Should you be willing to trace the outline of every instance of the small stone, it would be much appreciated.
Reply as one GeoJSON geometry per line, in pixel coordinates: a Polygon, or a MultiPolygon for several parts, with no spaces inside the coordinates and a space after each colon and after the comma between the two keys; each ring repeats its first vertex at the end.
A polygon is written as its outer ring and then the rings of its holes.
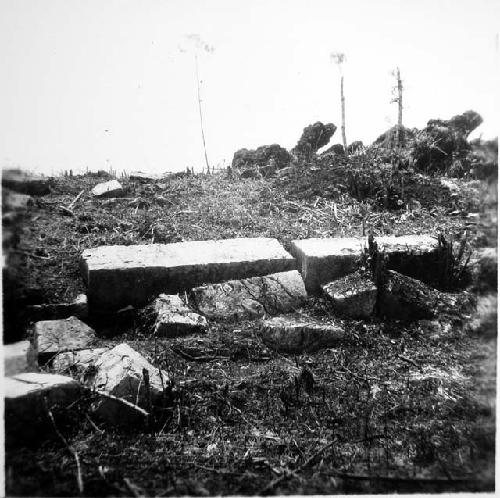
{"type": "Polygon", "coordinates": [[[152,311],[155,316],[154,329],[155,335],[159,337],[173,337],[184,336],[192,333],[205,332],[208,326],[206,318],[194,312],[187,306],[183,302],[181,298],[177,295],[171,295],[161,294],[154,302],[152,306],[152,311]]]}
{"type": "Polygon", "coordinates": [[[302,278],[297,270],[268,275],[263,277],[257,277],[241,280],[232,280],[219,284],[202,286],[193,289],[192,294],[196,305],[199,311],[209,318],[218,319],[238,320],[250,318],[259,318],[266,314],[273,315],[291,311],[301,306],[305,303],[307,296],[302,278]]]}
{"type": "Polygon", "coordinates": [[[372,316],[376,312],[377,296],[377,288],[370,278],[366,275],[358,271],[345,277],[338,279],[327,284],[322,287],[325,295],[331,300],[334,311],[340,315],[351,318],[366,319],[372,316]]]}
{"type": "Polygon", "coordinates": [[[70,377],[43,373],[22,373],[4,379],[5,412],[5,436],[6,446],[19,446],[25,444],[32,444],[42,438],[54,433],[48,414],[48,408],[57,421],[59,414],[65,412],[79,397],[81,393],[81,385],[70,377]]]}
{"type": "Polygon", "coordinates": [[[295,353],[312,352],[337,345],[345,338],[345,333],[342,328],[334,324],[322,322],[312,318],[304,319],[291,316],[280,316],[262,321],[261,326],[260,334],[264,343],[270,348],[280,352],[289,353],[295,353]]]}
{"type": "Polygon", "coordinates": [[[36,372],[38,369],[36,354],[29,340],[26,340],[3,346],[4,360],[4,376],[13,376],[20,373],[27,372],[36,372]]]}
{"type": "Polygon", "coordinates": [[[95,341],[95,333],[93,329],[75,317],[71,317],[64,320],[48,320],[35,323],[34,330],[35,341],[39,362],[44,363],[58,353],[68,351],[79,350],[88,348],[95,341]]]}
{"type": "MultiPolygon", "coordinates": [[[[94,374],[85,384],[95,390],[124,400],[145,410],[162,403],[165,390],[171,385],[168,373],[154,366],[127,344],[123,343],[100,355],[93,365],[94,374]],[[145,371],[148,378],[148,388],[146,384],[145,371]]],[[[105,396],[100,397],[94,407],[95,412],[104,420],[114,425],[130,425],[144,420],[144,416],[138,411],[124,403],[105,396]]]]}
{"type": "Polygon", "coordinates": [[[95,186],[91,191],[92,195],[96,197],[102,198],[106,198],[115,197],[123,195],[123,188],[121,184],[116,180],[111,180],[111,181],[100,183],[95,186]]]}

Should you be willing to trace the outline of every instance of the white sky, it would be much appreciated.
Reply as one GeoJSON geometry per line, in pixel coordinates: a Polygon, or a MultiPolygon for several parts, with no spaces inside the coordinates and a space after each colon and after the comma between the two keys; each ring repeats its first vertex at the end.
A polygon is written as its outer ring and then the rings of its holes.
{"type": "Polygon", "coordinates": [[[57,173],[66,169],[108,169],[159,172],[183,170],[188,165],[200,170],[204,163],[199,124],[193,56],[179,51],[186,34],[197,33],[216,50],[201,57],[200,71],[208,153],[211,164],[230,162],[236,149],[274,143],[293,148],[305,126],[316,121],[333,122],[339,127],[331,142],[340,142],[339,69],[330,62],[330,51],[346,52],[345,73],[347,140],[370,142],[396,121],[397,109],[391,102],[391,71],[398,64],[405,84],[403,121],[406,126],[423,127],[430,118],[446,118],[473,108],[486,120],[476,134],[488,138],[498,135],[498,27],[500,4],[497,0],[342,0],[43,0],[3,0],[0,5],[0,167],[21,166],[38,172],[57,173]]]}

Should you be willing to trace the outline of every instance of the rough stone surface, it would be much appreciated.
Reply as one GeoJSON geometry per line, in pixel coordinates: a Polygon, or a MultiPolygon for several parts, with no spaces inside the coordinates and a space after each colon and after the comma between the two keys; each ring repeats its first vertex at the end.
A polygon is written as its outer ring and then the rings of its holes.
{"type": "Polygon", "coordinates": [[[257,277],[241,280],[232,280],[220,284],[197,287],[192,290],[193,299],[199,311],[209,318],[234,320],[261,317],[266,314],[273,315],[291,311],[303,305],[307,297],[303,281],[299,273],[294,270],[286,272],[277,273],[261,277],[257,277]]]}
{"type": "Polygon", "coordinates": [[[31,321],[63,319],[73,316],[80,319],[86,319],[88,316],[88,303],[86,294],[79,294],[73,303],[47,304],[35,305],[27,306],[26,311],[31,321]]]}
{"type": "Polygon", "coordinates": [[[24,171],[18,170],[4,170],[2,173],[2,186],[23,194],[42,196],[50,193],[50,179],[45,177],[31,175],[24,171]]]}
{"type": "Polygon", "coordinates": [[[111,180],[111,181],[100,183],[95,186],[91,191],[92,195],[96,197],[103,198],[107,198],[121,196],[123,193],[123,188],[121,184],[116,180],[111,180]]]}
{"type": "Polygon", "coordinates": [[[269,347],[280,352],[289,353],[294,353],[313,352],[321,349],[335,346],[345,338],[345,333],[342,328],[334,324],[321,322],[312,318],[308,319],[299,318],[292,316],[280,316],[262,321],[261,326],[260,334],[264,343],[269,347]]]}
{"type": "Polygon", "coordinates": [[[369,318],[375,313],[377,301],[377,288],[370,278],[359,271],[331,282],[322,287],[325,295],[330,299],[334,312],[339,315],[351,318],[369,318]]]}
{"type": "Polygon", "coordinates": [[[26,340],[24,341],[20,341],[13,344],[5,345],[3,347],[4,361],[4,376],[11,376],[25,372],[34,372],[38,370],[36,354],[30,342],[26,340]]]}
{"type": "Polygon", "coordinates": [[[110,348],[96,348],[94,349],[89,349],[60,353],[56,355],[51,363],[51,370],[56,373],[64,375],[70,375],[82,382],[86,382],[90,370],[94,368],[96,361],[110,348]]]}
{"type": "Polygon", "coordinates": [[[2,188],[2,213],[13,212],[18,212],[23,213],[27,211],[29,207],[33,205],[34,201],[32,197],[28,195],[15,192],[5,188],[2,188]]]}
{"type": "Polygon", "coordinates": [[[276,239],[266,238],[238,238],[222,240],[183,242],[179,243],[124,246],[104,246],[84,251],[81,258],[81,270],[88,287],[89,310],[116,310],[128,305],[139,306],[145,305],[161,293],[173,294],[206,283],[217,283],[225,280],[251,277],[295,269],[296,265],[295,259],[285,251],[276,239]]]}
{"type": "Polygon", "coordinates": [[[192,311],[182,300],[178,295],[171,295],[161,294],[153,303],[152,307],[152,312],[155,318],[154,323],[154,332],[157,337],[175,337],[187,335],[192,333],[205,332],[208,326],[206,318],[192,311]]]}
{"type": "Polygon", "coordinates": [[[299,157],[307,159],[317,152],[320,148],[328,144],[330,140],[337,128],[333,123],[324,124],[319,121],[304,128],[302,135],[292,152],[299,157]]]}
{"type": "MultiPolygon", "coordinates": [[[[169,378],[167,373],[154,366],[127,344],[123,343],[100,355],[94,363],[93,369],[96,376],[87,378],[87,385],[98,392],[102,392],[127,401],[146,410],[151,402],[152,407],[161,403],[164,391],[169,385],[169,378]],[[149,378],[149,393],[144,378],[144,371],[147,371],[149,378]]],[[[115,425],[128,425],[143,421],[144,417],[136,410],[118,401],[102,396],[95,405],[94,410],[101,418],[115,425]]]]}
{"type": "Polygon", "coordinates": [[[43,363],[51,358],[56,354],[61,352],[85,349],[92,345],[95,339],[95,334],[93,329],[75,317],[69,317],[68,319],[62,320],[46,320],[35,323],[34,330],[36,349],[38,353],[39,362],[43,363]]]}
{"type": "Polygon", "coordinates": [[[256,150],[241,149],[235,152],[232,163],[232,168],[241,171],[251,169],[256,169],[263,173],[271,174],[275,171],[285,167],[289,166],[292,157],[288,151],[277,144],[260,146],[256,150]]]}
{"type": "MultiPolygon", "coordinates": [[[[297,258],[300,270],[308,292],[317,293],[321,291],[321,285],[332,281],[355,271],[362,252],[367,245],[367,238],[362,238],[348,237],[344,238],[330,238],[320,239],[316,238],[291,241],[291,253],[297,258]]],[[[376,237],[379,249],[388,256],[388,268],[397,270],[414,277],[422,277],[428,272],[432,275],[437,255],[437,240],[429,236],[408,235],[399,237],[391,236],[376,237]]]]}
{"type": "Polygon", "coordinates": [[[25,443],[32,444],[41,438],[54,433],[50,430],[51,424],[47,414],[47,406],[57,420],[59,412],[63,412],[73,403],[77,400],[81,392],[80,384],[70,377],[43,373],[23,373],[4,379],[5,413],[5,441],[7,446],[18,446],[25,443]]]}

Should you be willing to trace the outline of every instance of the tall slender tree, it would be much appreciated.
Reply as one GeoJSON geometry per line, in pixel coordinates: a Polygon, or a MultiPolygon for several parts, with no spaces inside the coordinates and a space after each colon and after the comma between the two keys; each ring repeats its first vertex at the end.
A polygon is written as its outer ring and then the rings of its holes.
{"type": "Polygon", "coordinates": [[[340,86],[341,94],[341,117],[342,121],[341,126],[342,137],[344,148],[347,151],[346,128],[345,123],[345,106],[344,87],[344,83],[343,64],[346,60],[345,54],[340,52],[334,53],[332,52],[330,55],[332,61],[336,64],[339,69],[341,88],[340,86]]]}
{"type": "Polygon", "coordinates": [[[403,106],[403,86],[399,67],[391,73],[396,79],[396,84],[393,89],[393,98],[391,102],[398,104],[398,112],[397,137],[397,145],[400,146],[403,139],[403,126],[402,122],[403,106]]]}

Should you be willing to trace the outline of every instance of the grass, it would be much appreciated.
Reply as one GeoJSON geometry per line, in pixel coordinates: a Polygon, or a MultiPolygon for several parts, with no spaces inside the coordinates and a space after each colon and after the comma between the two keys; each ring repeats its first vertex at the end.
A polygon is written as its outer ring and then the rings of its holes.
{"type": "MultiPolygon", "coordinates": [[[[307,305],[296,313],[342,324],[349,335],[344,344],[314,354],[282,355],[268,349],[259,338],[259,324],[250,320],[232,324],[212,321],[208,334],[157,341],[136,317],[106,325],[96,324],[100,346],[127,342],[159,367],[166,369],[177,387],[173,406],[158,414],[154,433],[143,428],[128,432],[88,418],[84,402],[76,413],[74,424],[59,428],[80,457],[86,496],[156,496],[236,494],[320,494],[398,492],[492,491],[494,485],[494,453],[495,413],[490,404],[495,392],[496,338],[467,333],[467,316],[459,314],[444,321],[397,322],[338,320],[321,298],[311,298],[307,305]],[[300,381],[303,370],[311,371],[314,381],[312,389],[300,381]]],[[[458,238],[466,229],[474,247],[495,240],[489,214],[496,203],[496,187],[483,182],[456,181],[458,193],[454,197],[438,178],[415,175],[406,184],[401,207],[386,209],[373,190],[361,199],[352,195],[344,169],[330,164],[296,167],[288,176],[265,179],[243,179],[223,173],[171,178],[145,185],[122,179],[127,197],[106,201],[93,199],[88,191],[103,178],[83,176],[56,178],[52,195],[38,199],[21,231],[19,250],[12,258],[21,303],[70,301],[85,289],[77,264],[82,249],[105,244],[164,243],[191,240],[259,236],[277,237],[287,248],[294,238],[379,234],[445,233],[458,238]],[[470,210],[487,213],[481,221],[471,224],[466,216],[470,210]],[[83,189],[83,194],[72,208],[74,216],[65,215],[58,206],[68,206],[83,189]],[[420,206],[410,202],[418,196],[420,206]]],[[[77,496],[75,460],[57,437],[29,448],[7,449],[5,477],[8,494],[23,496],[77,496]]],[[[356,165],[364,176],[371,174],[364,163],[356,165]]]]}

